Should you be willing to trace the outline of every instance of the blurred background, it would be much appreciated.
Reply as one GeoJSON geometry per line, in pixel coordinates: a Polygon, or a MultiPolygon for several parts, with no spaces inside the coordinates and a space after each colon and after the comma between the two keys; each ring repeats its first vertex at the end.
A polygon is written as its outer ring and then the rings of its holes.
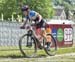
{"type": "MultiPolygon", "coordinates": [[[[19,49],[18,46],[18,42],[20,37],[25,33],[26,33],[26,30],[21,29],[19,28],[22,24],[22,19],[23,15],[22,17],[21,7],[24,5],[29,5],[31,9],[36,11],[40,13],[46,21],[48,24],[54,24],[59,25],[60,29],[61,28],[65,25],[66,27],[66,25],[70,25],[70,29],[71,28],[74,30],[72,31],[71,32],[72,36],[72,40],[70,41],[72,41],[71,45],[72,43],[71,47],[75,45],[75,0],[0,0],[0,51],[3,50],[9,50],[13,49],[11,50],[19,49]],[[61,24],[62,26],[62,27],[60,26],[61,24]]],[[[70,33],[69,30],[68,32],[70,33]]],[[[64,34],[63,35],[64,37],[64,34]]]]}
{"type": "Polygon", "coordinates": [[[36,11],[40,13],[44,18],[55,19],[66,19],[73,20],[74,22],[75,18],[75,0],[37,0],[39,1],[33,0],[9,0],[11,1],[7,0],[0,0],[0,19],[4,21],[4,20],[11,21],[17,21],[17,19],[22,19],[22,13],[20,8],[22,7],[20,6],[26,5],[26,4],[30,6],[31,9],[36,11]]]}

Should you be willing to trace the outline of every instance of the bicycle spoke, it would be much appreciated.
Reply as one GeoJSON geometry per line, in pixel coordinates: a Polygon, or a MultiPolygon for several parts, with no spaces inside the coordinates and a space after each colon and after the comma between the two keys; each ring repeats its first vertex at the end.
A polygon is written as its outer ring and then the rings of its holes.
{"type": "Polygon", "coordinates": [[[34,56],[35,52],[36,54],[36,45],[34,41],[36,41],[30,36],[25,35],[22,39],[21,38],[19,42],[20,46],[20,51],[23,53],[21,54],[28,56],[26,57],[30,57],[34,56]]]}
{"type": "Polygon", "coordinates": [[[54,55],[55,55],[57,48],[56,41],[52,35],[50,33],[51,39],[49,47],[46,47],[49,45],[45,44],[47,43],[45,38],[44,40],[44,49],[47,54],[51,56],[54,55]]]}

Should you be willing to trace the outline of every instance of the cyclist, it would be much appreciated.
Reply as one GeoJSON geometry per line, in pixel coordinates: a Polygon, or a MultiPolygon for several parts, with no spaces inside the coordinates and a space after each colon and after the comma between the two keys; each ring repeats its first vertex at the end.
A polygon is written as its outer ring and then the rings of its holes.
{"type": "MultiPolygon", "coordinates": [[[[21,25],[21,28],[24,28],[27,23],[28,19],[30,21],[34,21],[35,23],[36,29],[41,28],[41,34],[39,35],[44,36],[43,34],[45,29],[45,23],[42,17],[38,12],[31,10],[30,9],[28,5],[24,5],[26,6],[23,6],[21,10],[22,10],[24,17],[25,18],[27,19],[25,21],[22,27],[21,25]]],[[[47,42],[47,47],[49,50],[50,44],[50,42],[47,42]]]]}

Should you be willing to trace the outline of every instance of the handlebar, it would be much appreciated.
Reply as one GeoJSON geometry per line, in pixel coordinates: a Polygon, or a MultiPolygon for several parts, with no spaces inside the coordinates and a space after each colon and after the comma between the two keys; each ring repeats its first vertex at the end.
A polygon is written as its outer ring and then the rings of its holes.
{"type": "Polygon", "coordinates": [[[21,26],[20,29],[25,29],[25,27],[23,26],[21,26]]]}
{"type": "Polygon", "coordinates": [[[31,25],[25,26],[21,26],[20,29],[25,29],[34,30],[35,29],[35,25],[33,24],[31,25]]]}

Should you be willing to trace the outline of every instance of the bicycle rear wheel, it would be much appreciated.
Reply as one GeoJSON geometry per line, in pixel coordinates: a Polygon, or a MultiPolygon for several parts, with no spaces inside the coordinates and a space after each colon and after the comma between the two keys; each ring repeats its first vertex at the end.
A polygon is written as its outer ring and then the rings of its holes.
{"type": "Polygon", "coordinates": [[[57,44],[55,38],[50,34],[47,35],[52,37],[51,38],[50,49],[48,51],[46,43],[46,38],[43,39],[44,47],[45,52],[50,56],[52,56],[56,54],[57,48],[57,44]]]}
{"type": "Polygon", "coordinates": [[[36,45],[35,39],[31,36],[27,34],[26,34],[22,36],[19,41],[19,48],[21,52],[23,55],[23,56],[28,57],[35,57],[36,53],[37,50],[36,45]]]}

